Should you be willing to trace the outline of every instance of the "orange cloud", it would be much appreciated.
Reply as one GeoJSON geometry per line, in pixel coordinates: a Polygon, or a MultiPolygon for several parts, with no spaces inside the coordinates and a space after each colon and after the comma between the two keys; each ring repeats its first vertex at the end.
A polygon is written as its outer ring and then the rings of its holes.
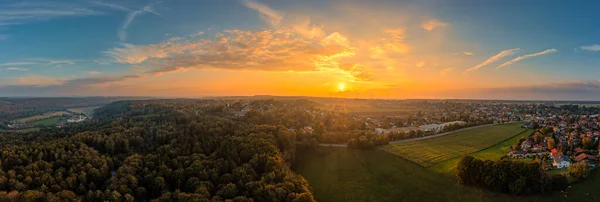
{"type": "Polygon", "coordinates": [[[431,31],[437,28],[447,27],[448,23],[442,22],[438,20],[432,19],[427,21],[426,21],[422,23],[421,27],[426,30],[429,31],[431,31]]]}

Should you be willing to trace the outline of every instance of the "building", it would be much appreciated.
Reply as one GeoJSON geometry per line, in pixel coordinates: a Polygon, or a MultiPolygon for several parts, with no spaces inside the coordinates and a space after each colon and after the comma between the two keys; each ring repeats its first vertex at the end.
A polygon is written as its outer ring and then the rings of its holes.
{"type": "Polygon", "coordinates": [[[561,153],[554,156],[553,157],[554,161],[553,162],[553,166],[560,169],[561,168],[565,168],[569,167],[570,163],[570,161],[569,157],[566,156],[561,153]]]}
{"type": "Polygon", "coordinates": [[[86,120],[87,117],[83,116],[75,116],[70,118],[66,121],[69,123],[76,123],[81,122],[85,120],[86,120]]]}

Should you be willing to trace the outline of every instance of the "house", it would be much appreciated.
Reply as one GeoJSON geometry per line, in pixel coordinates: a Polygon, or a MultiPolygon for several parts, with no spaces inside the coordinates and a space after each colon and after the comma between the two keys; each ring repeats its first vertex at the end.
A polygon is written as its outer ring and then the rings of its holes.
{"type": "Polygon", "coordinates": [[[598,161],[597,160],[597,158],[591,155],[584,153],[582,153],[577,156],[576,155],[575,162],[579,162],[583,161],[587,163],[592,162],[598,161]]]}
{"type": "Polygon", "coordinates": [[[508,154],[509,157],[514,158],[525,158],[525,156],[527,153],[527,152],[520,150],[513,150],[515,151],[510,151],[508,154]]]}
{"type": "Polygon", "coordinates": [[[557,154],[559,155],[553,156],[553,166],[560,169],[561,168],[565,168],[569,167],[570,163],[570,158],[562,154],[557,154]]]}
{"type": "Polygon", "coordinates": [[[302,128],[302,132],[309,134],[312,134],[314,130],[311,126],[306,126],[302,128]]]}
{"type": "Polygon", "coordinates": [[[87,117],[83,116],[75,116],[70,118],[66,121],[69,123],[76,123],[81,122],[85,120],[86,120],[87,117]]]}
{"type": "Polygon", "coordinates": [[[584,150],[582,148],[578,147],[574,149],[574,151],[576,155],[584,152],[584,150]]]}

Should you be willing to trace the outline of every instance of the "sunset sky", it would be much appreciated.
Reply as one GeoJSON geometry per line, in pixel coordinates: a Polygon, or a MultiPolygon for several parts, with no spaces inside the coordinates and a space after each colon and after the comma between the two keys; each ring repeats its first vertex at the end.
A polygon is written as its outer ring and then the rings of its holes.
{"type": "Polygon", "coordinates": [[[566,1],[500,1],[430,0],[420,1],[302,0],[176,0],[150,1],[116,0],[8,1],[0,3],[0,96],[83,96],[96,95],[192,97],[236,95],[291,95],[375,98],[439,98],[600,100],[600,28],[598,24],[600,1],[580,1],[570,4],[566,1]]]}

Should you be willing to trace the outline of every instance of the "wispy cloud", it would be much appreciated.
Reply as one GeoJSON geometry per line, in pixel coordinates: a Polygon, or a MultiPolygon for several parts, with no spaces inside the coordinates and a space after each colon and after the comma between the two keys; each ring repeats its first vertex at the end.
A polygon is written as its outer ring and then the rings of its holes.
{"type": "Polygon", "coordinates": [[[19,24],[23,24],[38,21],[48,20],[65,17],[76,16],[81,16],[100,15],[104,13],[74,4],[70,4],[47,1],[41,1],[39,2],[23,2],[11,4],[6,4],[0,7],[0,26],[7,26],[19,24]]]}
{"type": "Polygon", "coordinates": [[[54,65],[67,64],[71,65],[75,64],[75,61],[69,60],[51,60],[50,59],[49,64],[54,65]]]}
{"type": "Polygon", "coordinates": [[[125,12],[129,12],[132,10],[124,6],[101,1],[90,1],[91,4],[104,7],[110,8],[112,9],[121,11],[125,12]]]}
{"type": "Polygon", "coordinates": [[[421,24],[421,28],[422,28],[428,31],[431,31],[437,28],[447,27],[448,23],[442,22],[438,20],[433,19],[425,21],[421,24]]]}
{"type": "Polygon", "coordinates": [[[96,71],[89,71],[88,74],[93,75],[97,75],[102,74],[102,72],[96,71]]]}
{"type": "Polygon", "coordinates": [[[541,52],[520,56],[510,61],[504,63],[497,67],[497,69],[508,66],[512,64],[521,60],[527,59],[529,58],[538,56],[551,53],[557,52],[557,50],[555,49],[549,49],[541,52]]]}
{"type": "Polygon", "coordinates": [[[4,70],[11,71],[28,71],[28,69],[26,68],[21,68],[13,67],[9,67],[11,68],[7,68],[4,70]]]}
{"type": "Polygon", "coordinates": [[[8,38],[8,36],[6,35],[0,35],[0,40],[4,40],[8,38]]]}
{"type": "Polygon", "coordinates": [[[278,12],[272,9],[266,5],[255,1],[253,0],[244,0],[243,2],[246,7],[250,8],[259,12],[263,18],[265,20],[272,25],[275,26],[279,25],[280,22],[283,18],[283,16],[278,12]]]}
{"type": "Polygon", "coordinates": [[[600,45],[595,44],[593,45],[586,46],[582,46],[579,48],[583,50],[594,51],[600,51],[600,45]]]}
{"type": "Polygon", "coordinates": [[[483,62],[469,69],[465,70],[467,72],[476,70],[482,67],[492,63],[500,59],[514,54],[521,50],[519,49],[521,48],[514,48],[516,49],[512,49],[504,50],[497,54],[489,58],[483,62]]]}
{"type": "Polygon", "coordinates": [[[463,54],[467,56],[471,56],[475,54],[471,52],[463,52],[463,54]]]}
{"type": "Polygon", "coordinates": [[[440,71],[441,76],[442,75],[445,75],[454,69],[456,68],[454,67],[448,67],[450,68],[446,68],[440,71]]]}
{"type": "Polygon", "coordinates": [[[423,61],[421,61],[415,64],[417,66],[415,67],[421,68],[425,66],[425,62],[423,61]]]}
{"type": "MultiPolygon", "coordinates": [[[[126,11],[128,12],[124,21],[121,25],[117,32],[118,36],[121,41],[125,41],[127,37],[127,30],[130,25],[135,19],[137,17],[140,15],[147,13],[151,13],[155,15],[160,16],[157,12],[154,11],[152,7],[156,4],[158,3],[157,1],[157,3],[153,3],[145,6],[138,10],[125,10],[124,7],[120,8],[119,9],[119,10],[126,11]]],[[[114,7],[117,8],[119,7],[114,7]]]]}
{"type": "Polygon", "coordinates": [[[31,62],[12,62],[8,63],[0,63],[0,66],[19,66],[32,65],[37,64],[39,63],[31,62]]]}

